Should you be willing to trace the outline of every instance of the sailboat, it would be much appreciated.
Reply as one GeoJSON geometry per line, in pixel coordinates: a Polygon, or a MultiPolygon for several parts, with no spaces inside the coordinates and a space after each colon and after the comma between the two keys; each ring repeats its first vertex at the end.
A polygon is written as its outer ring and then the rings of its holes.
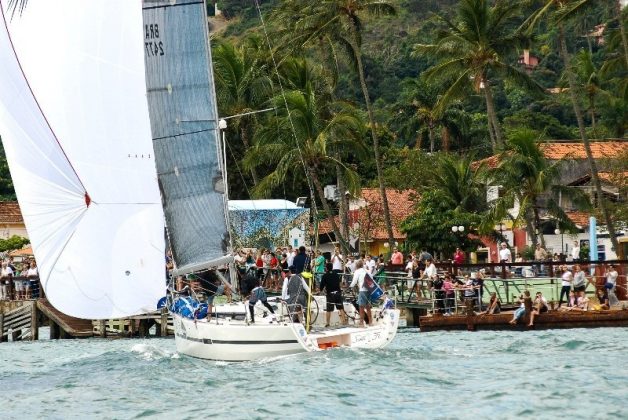
{"type": "MultiPolygon", "coordinates": [[[[51,304],[68,315],[88,319],[105,319],[130,316],[155,310],[166,289],[164,274],[165,228],[176,266],[172,274],[178,276],[212,270],[232,262],[228,229],[224,148],[221,144],[204,0],[29,0],[24,10],[10,10],[10,0],[0,0],[2,23],[0,30],[0,130],[14,184],[40,271],[41,283],[51,304]]],[[[343,346],[369,348],[383,347],[395,337],[400,311],[387,309],[377,314],[377,321],[370,327],[309,328],[279,313],[273,322],[248,323],[243,303],[216,308],[214,320],[188,318],[173,311],[176,347],[180,353],[210,360],[250,360],[343,346]]],[[[171,309],[178,298],[171,294],[171,309]]],[[[272,304],[281,307],[280,299],[272,304]]]]}
{"type": "MultiPolygon", "coordinates": [[[[144,3],[144,22],[150,53],[146,54],[146,75],[148,98],[158,175],[172,252],[177,266],[172,275],[178,276],[215,268],[231,261],[227,218],[224,146],[221,142],[205,4],[191,0],[176,1],[157,0],[144,3]]],[[[278,314],[262,318],[264,322],[250,323],[245,303],[218,305],[211,321],[194,316],[194,311],[177,311],[177,297],[172,302],[176,344],[178,352],[199,358],[232,361],[251,360],[343,346],[348,347],[375,348],[386,346],[395,336],[399,320],[399,311],[395,309],[376,311],[376,321],[366,328],[336,325],[332,328],[324,328],[320,309],[313,316],[320,321],[312,326],[294,321],[281,299],[270,300],[278,314]]],[[[324,309],[324,298],[319,298],[315,308],[324,309]]],[[[346,305],[353,319],[357,318],[351,305],[346,305]]]]}

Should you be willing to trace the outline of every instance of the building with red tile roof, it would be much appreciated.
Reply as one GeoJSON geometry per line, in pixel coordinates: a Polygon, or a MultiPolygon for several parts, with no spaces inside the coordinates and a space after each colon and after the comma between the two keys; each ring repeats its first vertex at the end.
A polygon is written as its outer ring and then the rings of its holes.
{"type": "Polygon", "coordinates": [[[0,239],[7,239],[14,235],[24,237],[28,237],[28,235],[22,216],[19,205],[17,201],[6,201],[4,202],[0,202],[0,239]]]}
{"type": "MultiPolygon", "coordinates": [[[[361,251],[373,254],[388,253],[390,248],[384,217],[381,196],[378,188],[363,188],[361,192],[361,196],[350,201],[349,224],[353,236],[359,236],[359,240],[363,245],[361,251]],[[367,244],[366,249],[363,244],[367,244]]],[[[415,191],[411,190],[398,191],[393,189],[387,189],[386,193],[392,221],[394,238],[399,245],[406,239],[406,234],[400,231],[400,227],[403,221],[412,213],[417,195],[415,191]]],[[[319,235],[332,239],[333,233],[330,220],[326,219],[319,224],[319,235]]],[[[333,216],[336,223],[340,229],[340,221],[338,216],[333,216]]]]}

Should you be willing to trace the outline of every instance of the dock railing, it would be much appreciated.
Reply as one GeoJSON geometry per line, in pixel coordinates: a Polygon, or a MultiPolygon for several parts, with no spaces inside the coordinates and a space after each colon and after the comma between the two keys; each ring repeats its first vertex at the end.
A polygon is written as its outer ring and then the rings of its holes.
{"type": "MultiPolygon", "coordinates": [[[[598,288],[604,287],[606,266],[613,264],[618,273],[616,294],[620,300],[627,300],[627,285],[626,274],[628,270],[628,260],[610,260],[608,261],[536,261],[505,263],[456,264],[452,262],[436,262],[440,277],[449,272],[456,279],[463,280],[465,275],[482,272],[483,278],[483,292],[481,297],[484,304],[490,297],[490,293],[495,292],[503,304],[515,304],[524,290],[541,291],[551,303],[559,300],[561,285],[561,267],[566,264],[570,270],[578,263],[587,276],[587,292],[591,294],[598,288]]],[[[375,275],[375,280],[399,303],[429,303],[433,302],[431,281],[409,277],[407,272],[403,271],[404,266],[393,266],[389,265],[375,275]]],[[[351,283],[352,274],[344,274],[344,280],[346,287],[351,283]]],[[[458,287],[456,295],[460,293],[458,287]]]]}

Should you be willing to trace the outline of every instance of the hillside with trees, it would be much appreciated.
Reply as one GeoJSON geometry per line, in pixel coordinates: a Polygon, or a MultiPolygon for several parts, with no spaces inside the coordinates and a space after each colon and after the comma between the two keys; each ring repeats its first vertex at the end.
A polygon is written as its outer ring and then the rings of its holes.
{"type": "MultiPolygon", "coordinates": [[[[574,139],[588,145],[591,139],[623,138],[628,124],[628,76],[627,8],[621,9],[621,0],[256,0],[218,0],[221,16],[211,17],[213,59],[220,116],[245,115],[230,119],[226,134],[230,199],[273,197],[292,199],[307,195],[320,218],[335,212],[346,213],[348,203],[344,195],[337,209],[332,209],[323,194],[323,186],[336,183],[339,190],[356,194],[360,187],[378,187],[383,198],[385,188],[431,190],[427,201],[440,205],[439,215],[470,220],[491,209],[482,208],[480,175],[470,166],[473,161],[511,149],[518,150],[524,138],[533,142],[574,139]],[[454,190],[467,188],[464,204],[454,190]]],[[[0,159],[0,191],[4,199],[13,197],[0,159]]],[[[405,224],[408,232],[422,230],[426,221],[416,216],[405,224]]],[[[595,161],[589,158],[595,186],[602,197],[595,161]]],[[[341,242],[347,237],[346,227],[333,225],[334,232],[341,242]]],[[[389,210],[384,198],[383,210],[392,244],[389,210]]],[[[603,220],[612,220],[603,199],[599,204],[603,220]]],[[[207,1],[212,16],[216,1],[207,1]]]]}

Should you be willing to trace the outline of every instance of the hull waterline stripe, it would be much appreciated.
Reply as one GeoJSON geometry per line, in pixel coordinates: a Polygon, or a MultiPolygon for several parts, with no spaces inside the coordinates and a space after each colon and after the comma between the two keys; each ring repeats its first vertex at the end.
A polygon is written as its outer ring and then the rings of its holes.
{"type": "Polygon", "coordinates": [[[176,333],[176,337],[187,340],[201,343],[206,344],[234,344],[249,345],[272,344],[298,344],[298,340],[221,340],[203,339],[184,336],[176,333]]]}

